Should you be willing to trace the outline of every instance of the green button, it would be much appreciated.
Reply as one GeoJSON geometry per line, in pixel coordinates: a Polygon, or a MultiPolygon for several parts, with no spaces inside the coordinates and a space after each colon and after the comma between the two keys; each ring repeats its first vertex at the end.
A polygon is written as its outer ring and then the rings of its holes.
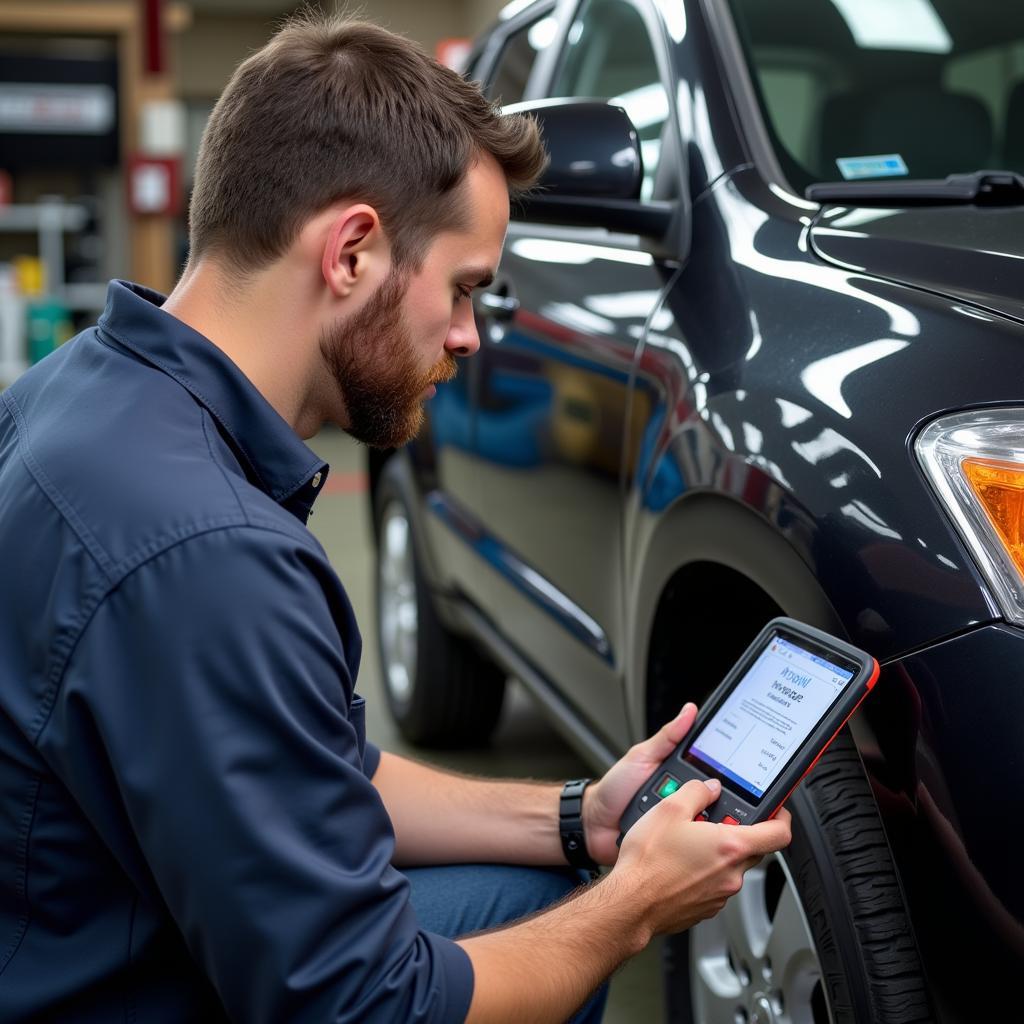
{"type": "Polygon", "coordinates": [[[660,782],[656,792],[659,797],[664,798],[670,796],[681,787],[681,782],[666,774],[660,782]]]}

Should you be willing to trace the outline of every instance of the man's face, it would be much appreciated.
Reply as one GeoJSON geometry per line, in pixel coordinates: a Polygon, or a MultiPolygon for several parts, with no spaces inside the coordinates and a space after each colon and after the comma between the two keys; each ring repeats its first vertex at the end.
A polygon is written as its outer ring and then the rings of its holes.
{"type": "Polygon", "coordinates": [[[393,271],[361,310],[350,318],[340,320],[325,331],[321,339],[321,350],[344,400],[347,413],[346,431],[358,440],[374,447],[394,447],[402,445],[417,433],[423,421],[422,403],[433,385],[452,379],[456,372],[455,356],[445,351],[435,365],[423,366],[418,356],[413,331],[404,313],[409,274],[393,271]]]}
{"type": "Polygon", "coordinates": [[[491,157],[481,158],[470,170],[465,183],[466,219],[464,228],[440,233],[433,241],[419,271],[394,270],[358,312],[325,328],[320,340],[320,349],[345,404],[347,433],[373,447],[398,447],[417,435],[424,418],[423,403],[433,395],[433,385],[453,379],[457,370],[456,357],[471,355],[480,347],[470,297],[472,289],[488,284],[498,264],[508,222],[507,184],[500,168],[491,157]]]}

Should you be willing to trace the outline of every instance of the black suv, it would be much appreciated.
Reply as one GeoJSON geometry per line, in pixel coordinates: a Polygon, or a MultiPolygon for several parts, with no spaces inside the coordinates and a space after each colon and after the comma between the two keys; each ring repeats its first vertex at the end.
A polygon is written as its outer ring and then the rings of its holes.
{"type": "Polygon", "coordinates": [[[481,351],[429,405],[427,429],[407,449],[371,460],[379,549],[380,644],[391,710],[408,738],[426,744],[481,742],[496,723],[506,674],[518,676],[598,771],[687,700],[702,700],[769,617],[784,613],[848,638],[884,663],[878,689],[789,804],[796,824],[792,848],[764,862],[722,914],[669,943],[669,1002],[672,1019],[714,1022],[980,1022],[1023,1019],[1011,982],[1024,967],[1024,890],[1013,818],[1024,810],[1024,182],[1024,28],[1024,7],[990,0],[541,0],[512,6],[476,47],[469,70],[496,100],[536,110],[553,160],[542,189],[515,213],[498,278],[477,301],[481,351]]]}

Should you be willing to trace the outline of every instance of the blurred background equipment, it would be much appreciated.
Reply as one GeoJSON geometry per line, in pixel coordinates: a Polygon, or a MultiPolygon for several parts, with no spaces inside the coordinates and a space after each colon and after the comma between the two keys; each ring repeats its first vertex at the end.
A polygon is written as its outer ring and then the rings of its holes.
{"type": "MultiPolygon", "coordinates": [[[[208,115],[235,67],[268,40],[281,19],[301,6],[291,0],[1,0],[0,5],[0,388],[101,313],[108,279],[127,278],[164,292],[170,291],[187,257],[187,206],[199,143],[208,115]]],[[[458,68],[467,58],[470,37],[495,19],[502,5],[498,0],[368,0],[361,8],[366,17],[414,39],[444,62],[458,68]]]]}

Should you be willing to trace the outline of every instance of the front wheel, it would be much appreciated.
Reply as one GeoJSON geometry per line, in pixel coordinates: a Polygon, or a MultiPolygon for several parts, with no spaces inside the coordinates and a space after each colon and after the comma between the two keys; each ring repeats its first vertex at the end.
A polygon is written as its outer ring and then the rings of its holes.
{"type": "Polygon", "coordinates": [[[402,735],[413,744],[444,749],[485,744],[495,729],[502,707],[506,676],[465,639],[445,629],[437,615],[418,560],[409,511],[391,466],[385,466],[378,485],[375,503],[378,541],[376,584],[378,621],[377,630],[385,693],[390,712],[402,735]]]}
{"type": "Polygon", "coordinates": [[[786,803],[793,816],[793,843],[780,855],[772,855],[748,873],[742,889],[717,916],[666,943],[669,1014],[672,1024],[924,1024],[932,1019],[921,965],[879,816],[852,739],[845,732],[838,737],[809,777],[786,803]]]}

